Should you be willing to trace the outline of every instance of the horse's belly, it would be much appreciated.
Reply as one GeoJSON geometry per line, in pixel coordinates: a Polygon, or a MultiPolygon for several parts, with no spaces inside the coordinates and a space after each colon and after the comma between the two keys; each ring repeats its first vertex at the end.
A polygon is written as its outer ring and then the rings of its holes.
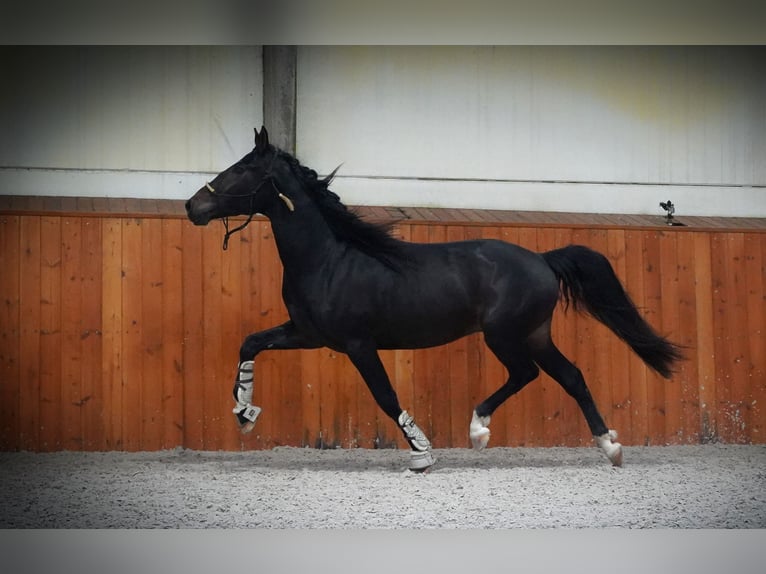
{"type": "Polygon", "coordinates": [[[396,321],[387,320],[383,319],[376,332],[375,337],[378,348],[385,349],[410,349],[434,347],[446,344],[462,337],[480,330],[479,324],[473,317],[457,313],[453,313],[443,316],[435,315],[419,317],[417,313],[409,318],[396,321]]]}

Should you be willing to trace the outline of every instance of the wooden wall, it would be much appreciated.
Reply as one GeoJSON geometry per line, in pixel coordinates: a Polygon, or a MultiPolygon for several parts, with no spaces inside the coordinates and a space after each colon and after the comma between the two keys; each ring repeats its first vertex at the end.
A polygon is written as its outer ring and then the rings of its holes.
{"type": "MultiPolygon", "coordinates": [[[[152,450],[174,448],[239,450],[288,445],[320,447],[405,447],[394,424],[379,412],[348,359],[328,350],[262,353],[257,360],[255,402],[264,408],[252,435],[240,436],[231,413],[231,392],[240,341],[248,333],[287,320],[280,296],[281,269],[268,222],[259,219],[231,241],[228,252],[221,251],[221,226],[195,227],[180,216],[0,212],[0,450],[152,450]]],[[[652,325],[687,347],[687,359],[671,382],[654,375],[610,332],[590,318],[557,311],[553,334],[562,351],[579,365],[609,426],[618,430],[624,444],[683,444],[710,441],[766,443],[766,304],[764,300],[766,235],[763,229],[733,230],[501,223],[462,221],[400,222],[395,233],[413,241],[442,241],[482,237],[500,238],[540,251],[571,243],[585,244],[606,253],[652,325]]],[[[409,410],[437,447],[466,447],[471,408],[503,382],[504,370],[476,335],[443,347],[427,350],[382,353],[404,408],[409,410]]],[[[491,446],[588,445],[592,440],[576,404],[551,380],[544,376],[502,406],[493,418],[491,446]]]]}

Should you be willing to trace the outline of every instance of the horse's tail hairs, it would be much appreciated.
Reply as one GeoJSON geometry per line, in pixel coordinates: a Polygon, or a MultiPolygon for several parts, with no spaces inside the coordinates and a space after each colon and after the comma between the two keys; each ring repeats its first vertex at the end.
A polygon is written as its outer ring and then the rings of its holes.
{"type": "Polygon", "coordinates": [[[631,347],[649,366],[668,379],[672,375],[672,364],[683,358],[680,347],[657,333],[640,315],[637,308],[626,292],[608,260],[604,255],[584,246],[571,245],[566,247],[543,253],[543,257],[553,271],[560,283],[561,296],[567,307],[570,303],[577,310],[583,310],[604,324],[631,347]]]}

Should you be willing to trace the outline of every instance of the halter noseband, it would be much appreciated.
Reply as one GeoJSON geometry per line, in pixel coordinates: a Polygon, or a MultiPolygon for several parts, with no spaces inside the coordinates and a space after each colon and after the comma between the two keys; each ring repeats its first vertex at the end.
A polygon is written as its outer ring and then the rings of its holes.
{"type": "Polygon", "coordinates": [[[222,247],[224,251],[228,249],[228,243],[230,236],[248,226],[254,216],[253,203],[254,197],[267,182],[271,182],[278,196],[285,204],[291,213],[295,210],[294,204],[290,198],[282,193],[277,186],[272,170],[275,161],[279,153],[277,149],[261,181],[256,188],[256,189],[248,194],[222,194],[216,191],[210,183],[206,181],[205,186],[211,193],[227,197],[243,197],[249,194],[250,202],[249,215],[244,223],[233,229],[229,230],[228,216],[221,218],[225,229],[225,234],[222,247]]]}

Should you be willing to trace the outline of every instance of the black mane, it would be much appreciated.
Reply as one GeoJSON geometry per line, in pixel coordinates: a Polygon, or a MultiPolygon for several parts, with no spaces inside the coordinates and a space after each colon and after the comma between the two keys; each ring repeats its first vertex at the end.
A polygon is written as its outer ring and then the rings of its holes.
{"type": "Polygon", "coordinates": [[[321,180],[315,171],[302,165],[297,159],[287,153],[282,152],[294,174],[301,180],[311,198],[328,224],[336,238],[350,245],[394,269],[400,269],[405,260],[402,248],[402,242],[391,235],[391,229],[395,222],[378,224],[365,221],[353,209],[349,209],[329,187],[338,168],[321,180]]]}

